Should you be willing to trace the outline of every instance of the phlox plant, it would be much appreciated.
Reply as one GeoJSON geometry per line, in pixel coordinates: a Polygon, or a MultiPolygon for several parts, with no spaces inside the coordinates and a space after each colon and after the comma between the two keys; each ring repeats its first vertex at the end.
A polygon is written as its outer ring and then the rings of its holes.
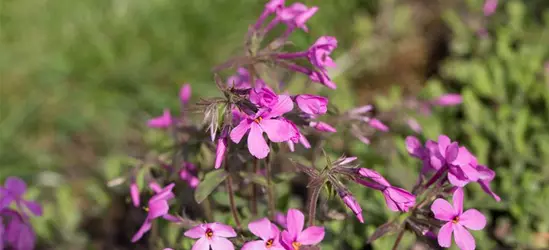
{"type": "MultiPolygon", "coordinates": [[[[368,147],[372,133],[386,133],[391,129],[378,117],[374,117],[372,104],[343,111],[331,104],[329,98],[311,93],[291,93],[288,84],[282,80],[282,74],[291,73],[304,75],[315,86],[328,90],[337,88],[337,84],[330,78],[329,68],[337,66],[330,54],[338,47],[337,38],[330,36],[321,36],[305,50],[297,50],[291,46],[290,35],[296,32],[308,32],[307,21],[318,12],[318,8],[296,3],[287,5],[283,0],[271,0],[265,6],[257,21],[249,26],[245,39],[244,53],[228,60],[214,68],[214,80],[221,97],[208,98],[191,105],[191,87],[186,83],[179,92],[181,111],[175,116],[167,108],[161,116],[150,119],[147,124],[150,128],[162,130],[174,141],[167,149],[146,154],[129,174],[129,191],[133,205],[141,209],[141,199],[149,193],[153,193],[143,208],[146,212],[142,224],[130,241],[138,243],[147,239],[154,245],[159,236],[157,228],[162,220],[185,229],[183,236],[195,240],[192,250],[253,249],[283,249],[288,250],[319,249],[327,232],[322,224],[328,221],[325,211],[317,210],[320,196],[325,190],[329,198],[339,199],[360,223],[369,223],[363,218],[362,197],[355,197],[348,186],[357,185],[379,191],[383,197],[388,209],[403,215],[379,227],[367,241],[371,242],[389,233],[397,233],[393,249],[397,249],[404,234],[408,232],[442,247],[450,247],[454,242],[461,250],[475,250],[475,241],[469,230],[482,230],[486,224],[486,217],[476,209],[464,209],[464,188],[471,183],[476,183],[498,202],[501,198],[490,189],[490,182],[495,178],[495,172],[478,162],[475,156],[464,146],[444,135],[424,143],[414,136],[406,137],[406,147],[411,157],[417,158],[422,164],[415,186],[409,190],[393,185],[377,171],[361,167],[358,157],[345,155],[335,159],[329,156],[331,137],[341,133],[349,134],[368,147]],[[302,172],[308,179],[305,207],[288,207],[280,204],[275,185],[289,180],[277,176],[302,172]],[[180,198],[180,193],[191,193],[202,209],[188,212],[193,204],[180,198]],[[217,192],[226,192],[226,203],[215,202],[211,196],[217,192]],[[240,209],[236,204],[238,199],[248,202],[249,210],[240,209]],[[215,220],[215,213],[230,213],[230,219],[215,220]],[[146,186],[138,186],[138,178],[145,180],[146,186]],[[202,117],[201,122],[193,120],[196,113],[202,117]]],[[[430,101],[414,102],[415,108],[428,113],[431,106],[452,106],[462,103],[461,95],[447,94],[430,101]]],[[[415,132],[422,128],[408,118],[407,122],[415,132]]]]}

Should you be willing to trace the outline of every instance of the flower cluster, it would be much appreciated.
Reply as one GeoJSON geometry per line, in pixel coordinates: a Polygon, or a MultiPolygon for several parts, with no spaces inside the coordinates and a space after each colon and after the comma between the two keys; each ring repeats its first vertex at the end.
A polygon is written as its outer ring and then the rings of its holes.
{"type": "MultiPolygon", "coordinates": [[[[333,90],[337,86],[329,76],[328,69],[337,66],[331,56],[337,45],[337,38],[322,35],[305,51],[284,51],[291,34],[299,30],[308,32],[307,21],[318,11],[318,7],[309,7],[301,3],[285,4],[284,0],[270,0],[255,24],[250,26],[246,39],[245,55],[228,60],[215,69],[215,82],[222,95],[196,103],[204,117],[201,125],[190,124],[188,114],[191,91],[188,83],[181,88],[179,96],[182,108],[181,116],[173,116],[168,109],[162,115],[148,121],[148,127],[167,130],[175,143],[170,155],[162,153],[144,156],[130,178],[130,193],[134,207],[139,207],[141,194],[136,181],[137,171],[144,171],[145,181],[154,194],[148,201],[145,220],[131,241],[138,242],[150,229],[158,217],[175,223],[188,230],[183,235],[195,240],[192,250],[251,249],[296,250],[319,244],[326,234],[323,227],[314,225],[317,220],[316,209],[323,190],[330,190],[329,199],[337,194],[343,207],[347,206],[360,222],[364,223],[363,210],[359,201],[348,186],[357,184],[380,192],[389,210],[407,214],[404,225],[393,227],[401,231],[410,229],[422,236],[433,235],[438,229],[438,242],[441,247],[450,247],[452,233],[458,246],[464,250],[475,249],[475,241],[466,229],[481,230],[487,222],[481,213],[473,209],[463,212],[463,187],[470,182],[476,182],[497,200],[501,199],[490,189],[490,183],[495,177],[495,173],[487,167],[478,163],[477,159],[464,147],[444,136],[440,136],[437,141],[427,141],[423,146],[415,136],[406,138],[406,146],[410,154],[424,163],[416,185],[411,192],[392,184],[377,171],[357,165],[357,157],[341,157],[333,162],[325,152],[324,146],[330,135],[344,129],[363,143],[370,144],[370,136],[377,131],[388,132],[389,128],[383,121],[391,120],[374,117],[371,104],[355,108],[342,113],[330,105],[328,97],[305,93],[291,94],[284,82],[272,77],[282,70],[306,75],[310,80],[333,90]],[[170,202],[175,202],[174,181],[184,181],[195,194],[196,203],[201,203],[223,183],[229,200],[228,205],[235,227],[218,222],[205,223],[186,219],[197,215],[176,215],[170,212],[170,202]],[[299,209],[289,209],[286,215],[276,212],[273,171],[283,171],[281,158],[289,159],[297,169],[309,176],[307,226],[305,216],[299,209]],[[312,156],[308,164],[295,160],[298,143],[312,156]],[[249,200],[250,208],[244,212],[235,203],[235,192],[249,200]],[[269,217],[259,215],[258,201],[263,198],[269,217]],[[285,31],[279,35],[269,35],[277,25],[285,26],[285,31]],[[319,164],[315,154],[323,150],[326,165],[319,164]],[[444,199],[449,193],[454,193],[453,206],[444,199]],[[220,72],[228,69],[235,70],[224,79],[220,72]],[[249,222],[246,230],[241,226],[241,221],[249,222]],[[153,170],[154,166],[160,166],[164,172],[153,170]],[[289,157],[269,157],[276,154],[289,157]]],[[[461,103],[461,95],[447,94],[430,101],[422,102],[411,108],[429,112],[433,106],[452,106],[461,103]]],[[[375,233],[370,240],[391,231],[380,227],[381,233],[375,233]]]]}
{"type": "Polygon", "coordinates": [[[5,181],[4,186],[0,186],[0,249],[11,247],[11,249],[20,250],[29,250],[34,248],[36,237],[31,224],[30,223],[30,215],[41,216],[42,214],[42,208],[37,202],[26,200],[24,197],[27,187],[24,181],[16,177],[8,177],[5,181]]]}
{"type": "MultiPolygon", "coordinates": [[[[478,210],[472,209],[463,212],[464,191],[463,187],[472,182],[478,182],[483,190],[497,201],[501,198],[491,190],[490,183],[495,177],[495,172],[487,167],[478,163],[477,158],[465,147],[460,145],[445,135],[440,135],[437,141],[428,140],[423,146],[417,138],[410,136],[406,138],[406,147],[410,155],[422,161],[423,167],[415,189],[416,193],[425,193],[425,189],[431,191],[425,200],[453,191],[453,205],[441,198],[436,198],[432,204],[430,209],[435,219],[446,222],[440,228],[437,236],[439,245],[443,247],[450,247],[452,233],[459,248],[463,250],[472,250],[476,247],[474,238],[465,228],[473,230],[482,230],[486,224],[486,218],[478,210]]],[[[423,235],[433,227],[422,222],[420,218],[411,217],[409,221],[414,228],[424,228],[423,235]]],[[[432,215],[424,214],[429,217],[432,215]]]]}

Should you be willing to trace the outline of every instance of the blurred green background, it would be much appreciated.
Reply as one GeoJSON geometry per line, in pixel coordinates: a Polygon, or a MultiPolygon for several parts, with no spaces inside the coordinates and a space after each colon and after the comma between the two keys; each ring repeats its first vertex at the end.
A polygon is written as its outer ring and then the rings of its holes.
{"type": "MultiPolygon", "coordinates": [[[[43,248],[68,249],[133,249],[121,231],[134,232],[135,225],[114,229],[112,225],[124,225],[124,212],[126,190],[108,188],[105,183],[130,168],[124,165],[124,156],[145,152],[145,120],[161,113],[163,108],[178,109],[177,92],[180,85],[188,81],[193,87],[193,98],[216,95],[211,68],[240,52],[246,30],[259,14],[265,1],[255,0],[56,0],[1,0],[0,6],[0,181],[11,175],[22,177],[34,186],[30,195],[37,197],[45,204],[45,216],[34,221],[43,248]]],[[[321,35],[335,35],[341,44],[333,55],[340,68],[331,73],[339,88],[335,91],[321,90],[343,109],[359,104],[375,103],[381,112],[392,110],[408,97],[431,98],[447,92],[463,94],[464,104],[454,108],[436,108],[431,116],[412,115],[423,125],[422,139],[433,139],[444,132],[472,149],[481,162],[496,170],[498,176],[492,185],[504,201],[497,203],[479,192],[478,185],[471,188],[469,205],[489,214],[490,224],[486,231],[475,233],[479,249],[520,249],[549,247],[549,213],[545,212],[549,201],[549,71],[543,67],[549,59],[549,3],[545,0],[502,0],[493,16],[485,17],[482,12],[483,0],[343,0],[305,0],[306,5],[319,5],[320,11],[309,21],[310,33],[298,32],[291,37],[297,47],[305,48],[321,35]]],[[[417,162],[406,155],[403,145],[404,136],[414,133],[397,122],[399,117],[384,118],[396,129],[367,146],[358,143],[347,145],[365,164],[387,174],[398,184],[409,188],[419,167],[417,162]]],[[[364,203],[368,225],[333,223],[327,227],[334,232],[349,230],[356,232],[338,239],[354,249],[364,249],[366,236],[393,214],[384,211],[381,197],[375,195],[378,203],[364,203]]],[[[393,239],[389,237],[374,243],[374,249],[388,249],[393,239]]],[[[358,191],[364,196],[375,196],[370,191],[358,191]]],[[[327,244],[323,249],[338,249],[327,244]]]]}

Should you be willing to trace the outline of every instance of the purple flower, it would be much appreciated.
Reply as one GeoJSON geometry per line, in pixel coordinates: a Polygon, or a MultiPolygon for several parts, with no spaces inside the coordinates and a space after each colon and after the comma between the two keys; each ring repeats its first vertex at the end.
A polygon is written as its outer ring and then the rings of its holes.
{"type": "Polygon", "coordinates": [[[200,182],[196,175],[192,173],[196,170],[196,168],[193,163],[188,162],[184,162],[183,167],[180,171],[179,173],[180,179],[186,181],[188,185],[192,188],[196,188],[200,182]]]}
{"type": "Polygon", "coordinates": [[[172,124],[173,123],[170,111],[167,109],[165,109],[162,116],[156,117],[149,120],[148,119],[147,125],[148,127],[155,128],[169,128],[172,124]]]}
{"type": "Polygon", "coordinates": [[[490,182],[495,178],[495,172],[487,167],[483,165],[476,165],[476,170],[477,170],[479,174],[479,178],[477,182],[479,183],[481,187],[484,191],[485,192],[491,196],[497,201],[501,201],[501,198],[491,190],[490,186],[490,182]]]}
{"type": "Polygon", "coordinates": [[[242,248],[242,250],[269,250],[267,249],[276,250],[285,250],[282,246],[279,241],[279,236],[280,232],[277,226],[273,224],[266,218],[260,219],[249,223],[248,228],[252,233],[260,238],[260,240],[251,241],[246,243],[242,248]]]}
{"type": "Polygon", "coordinates": [[[400,211],[407,212],[410,208],[414,206],[416,199],[414,195],[404,189],[392,186],[382,175],[375,171],[370,169],[364,168],[359,168],[358,173],[361,177],[369,179],[371,181],[364,180],[360,178],[355,179],[356,182],[367,187],[381,191],[384,196],[386,203],[390,210],[395,211],[400,211]]]}
{"type": "Polygon", "coordinates": [[[286,249],[291,249],[295,250],[299,249],[303,245],[314,245],[319,243],[324,237],[325,232],[323,227],[313,226],[307,228],[303,231],[304,225],[304,216],[302,212],[296,209],[289,209],[286,217],[287,229],[282,232],[282,242],[286,249]]]}
{"type": "Polygon", "coordinates": [[[310,80],[320,83],[326,86],[331,89],[335,89],[337,88],[336,84],[332,81],[328,74],[327,70],[322,68],[320,69],[319,69],[311,71],[308,73],[310,80]]]}
{"type": "Polygon", "coordinates": [[[5,231],[2,217],[0,217],[0,250],[3,250],[4,248],[4,231],[5,231]]]}
{"type": "Polygon", "coordinates": [[[168,201],[174,197],[172,190],[175,185],[173,183],[168,185],[158,192],[149,200],[147,209],[148,213],[145,221],[138,231],[132,238],[132,242],[135,242],[142,238],[143,235],[151,229],[152,223],[153,220],[159,217],[165,217],[168,213],[169,208],[168,201]]]}
{"type": "Polygon", "coordinates": [[[180,100],[182,104],[186,104],[189,102],[191,95],[191,88],[190,84],[187,83],[182,86],[179,93],[180,100]]]}
{"type": "Polygon", "coordinates": [[[462,187],[472,181],[477,181],[479,176],[478,172],[471,164],[471,154],[463,147],[460,148],[457,142],[453,142],[445,135],[440,135],[436,144],[430,143],[427,147],[430,152],[430,165],[435,169],[441,172],[447,170],[448,170],[448,179],[452,185],[462,187]]]}
{"type": "Polygon", "coordinates": [[[244,119],[231,131],[230,136],[231,140],[236,143],[239,143],[244,135],[249,131],[247,143],[250,153],[257,158],[261,159],[266,157],[270,151],[269,147],[263,137],[264,131],[272,142],[282,142],[287,141],[296,136],[297,131],[295,131],[290,123],[283,119],[277,118],[293,109],[293,103],[290,97],[286,95],[280,95],[278,97],[278,101],[271,109],[260,109],[253,118],[249,116],[244,119]]]}
{"type": "Polygon", "coordinates": [[[273,92],[270,88],[266,87],[261,87],[263,88],[254,88],[250,90],[249,99],[251,102],[259,106],[259,107],[270,108],[278,103],[278,98],[277,94],[273,92]]]}
{"type": "Polygon", "coordinates": [[[327,36],[322,36],[309,48],[308,53],[309,60],[311,64],[318,68],[335,67],[336,65],[330,55],[335,48],[337,48],[337,40],[335,37],[327,36]]]}
{"type": "Polygon", "coordinates": [[[210,246],[212,250],[233,250],[234,246],[231,241],[227,239],[233,237],[237,236],[236,232],[230,226],[226,225],[216,222],[213,223],[201,224],[189,230],[184,233],[185,236],[194,239],[198,239],[193,246],[192,250],[210,250],[210,246]]]}
{"type": "Polygon", "coordinates": [[[305,5],[301,3],[295,3],[285,8],[284,8],[277,12],[277,18],[288,25],[290,29],[299,28],[307,32],[309,28],[305,24],[316,12],[319,9],[316,6],[309,8],[305,5]]]}
{"type": "Polygon", "coordinates": [[[339,194],[345,205],[351,209],[356,216],[358,220],[362,223],[364,223],[364,220],[362,214],[362,209],[360,205],[352,195],[347,192],[344,192],[339,194]]]}
{"type": "Polygon", "coordinates": [[[305,136],[300,132],[298,128],[294,123],[290,121],[285,119],[289,124],[291,124],[294,130],[297,131],[296,136],[292,137],[291,139],[287,141],[288,146],[291,152],[294,152],[295,148],[295,143],[299,143],[303,145],[304,148],[310,148],[311,146],[309,142],[305,136]]]}
{"type": "Polygon", "coordinates": [[[454,193],[453,198],[453,206],[445,200],[440,198],[435,200],[431,206],[431,210],[434,214],[435,218],[444,221],[448,221],[440,229],[438,233],[438,242],[440,246],[447,248],[451,246],[451,242],[452,232],[454,235],[454,239],[459,248],[463,250],[475,250],[475,241],[473,237],[465,228],[472,230],[480,230],[484,228],[486,224],[486,220],[485,216],[475,209],[470,209],[464,212],[463,211],[463,203],[464,193],[462,188],[458,188],[454,193]]]}
{"type": "Polygon", "coordinates": [[[30,250],[34,249],[36,236],[31,226],[27,220],[24,214],[21,214],[16,211],[10,209],[6,209],[0,212],[0,231],[0,240],[1,241],[0,246],[3,244],[10,245],[13,249],[22,250],[30,250]],[[4,226],[1,222],[1,215],[9,218],[4,229],[4,226]]]}
{"type": "Polygon", "coordinates": [[[379,120],[375,118],[373,118],[369,120],[368,125],[378,130],[385,132],[389,131],[389,128],[379,120]]]}
{"type": "Polygon", "coordinates": [[[295,97],[295,101],[300,109],[304,112],[311,115],[319,115],[324,114],[328,111],[327,110],[328,99],[325,97],[313,95],[306,94],[302,94],[295,97]]]}
{"type": "Polygon", "coordinates": [[[486,0],[483,7],[483,11],[485,16],[490,16],[495,13],[496,10],[498,5],[498,0],[486,0]]]}
{"type": "Polygon", "coordinates": [[[422,128],[418,121],[416,119],[412,118],[408,118],[406,121],[406,122],[410,128],[411,129],[415,132],[417,133],[421,133],[422,132],[422,128]]]}
{"type": "Polygon", "coordinates": [[[23,180],[17,177],[9,177],[5,180],[4,187],[0,187],[0,209],[7,207],[9,207],[12,202],[14,202],[22,213],[26,215],[24,208],[26,208],[33,214],[37,216],[42,216],[42,208],[37,202],[25,200],[23,197],[26,191],[27,186],[23,180]]]}
{"type": "Polygon", "coordinates": [[[311,121],[309,124],[310,127],[312,127],[321,132],[327,132],[334,133],[338,131],[335,128],[328,124],[320,121],[311,121]]]}
{"type": "Polygon", "coordinates": [[[214,164],[215,169],[219,169],[220,168],[224,158],[226,152],[227,144],[227,139],[228,133],[226,128],[224,128],[221,133],[221,136],[218,138],[216,150],[215,165],[214,164]]]}
{"type": "Polygon", "coordinates": [[[433,105],[444,106],[454,106],[462,103],[462,96],[459,94],[445,94],[441,96],[431,101],[431,102],[433,105]]]}

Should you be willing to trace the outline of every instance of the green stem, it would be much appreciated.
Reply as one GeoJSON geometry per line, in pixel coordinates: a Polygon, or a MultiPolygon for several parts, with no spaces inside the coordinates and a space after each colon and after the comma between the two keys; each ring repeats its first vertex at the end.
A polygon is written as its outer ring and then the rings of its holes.
{"type": "Polygon", "coordinates": [[[403,229],[401,229],[393,246],[392,250],[397,250],[400,243],[402,239],[405,232],[405,230],[403,229]]]}

